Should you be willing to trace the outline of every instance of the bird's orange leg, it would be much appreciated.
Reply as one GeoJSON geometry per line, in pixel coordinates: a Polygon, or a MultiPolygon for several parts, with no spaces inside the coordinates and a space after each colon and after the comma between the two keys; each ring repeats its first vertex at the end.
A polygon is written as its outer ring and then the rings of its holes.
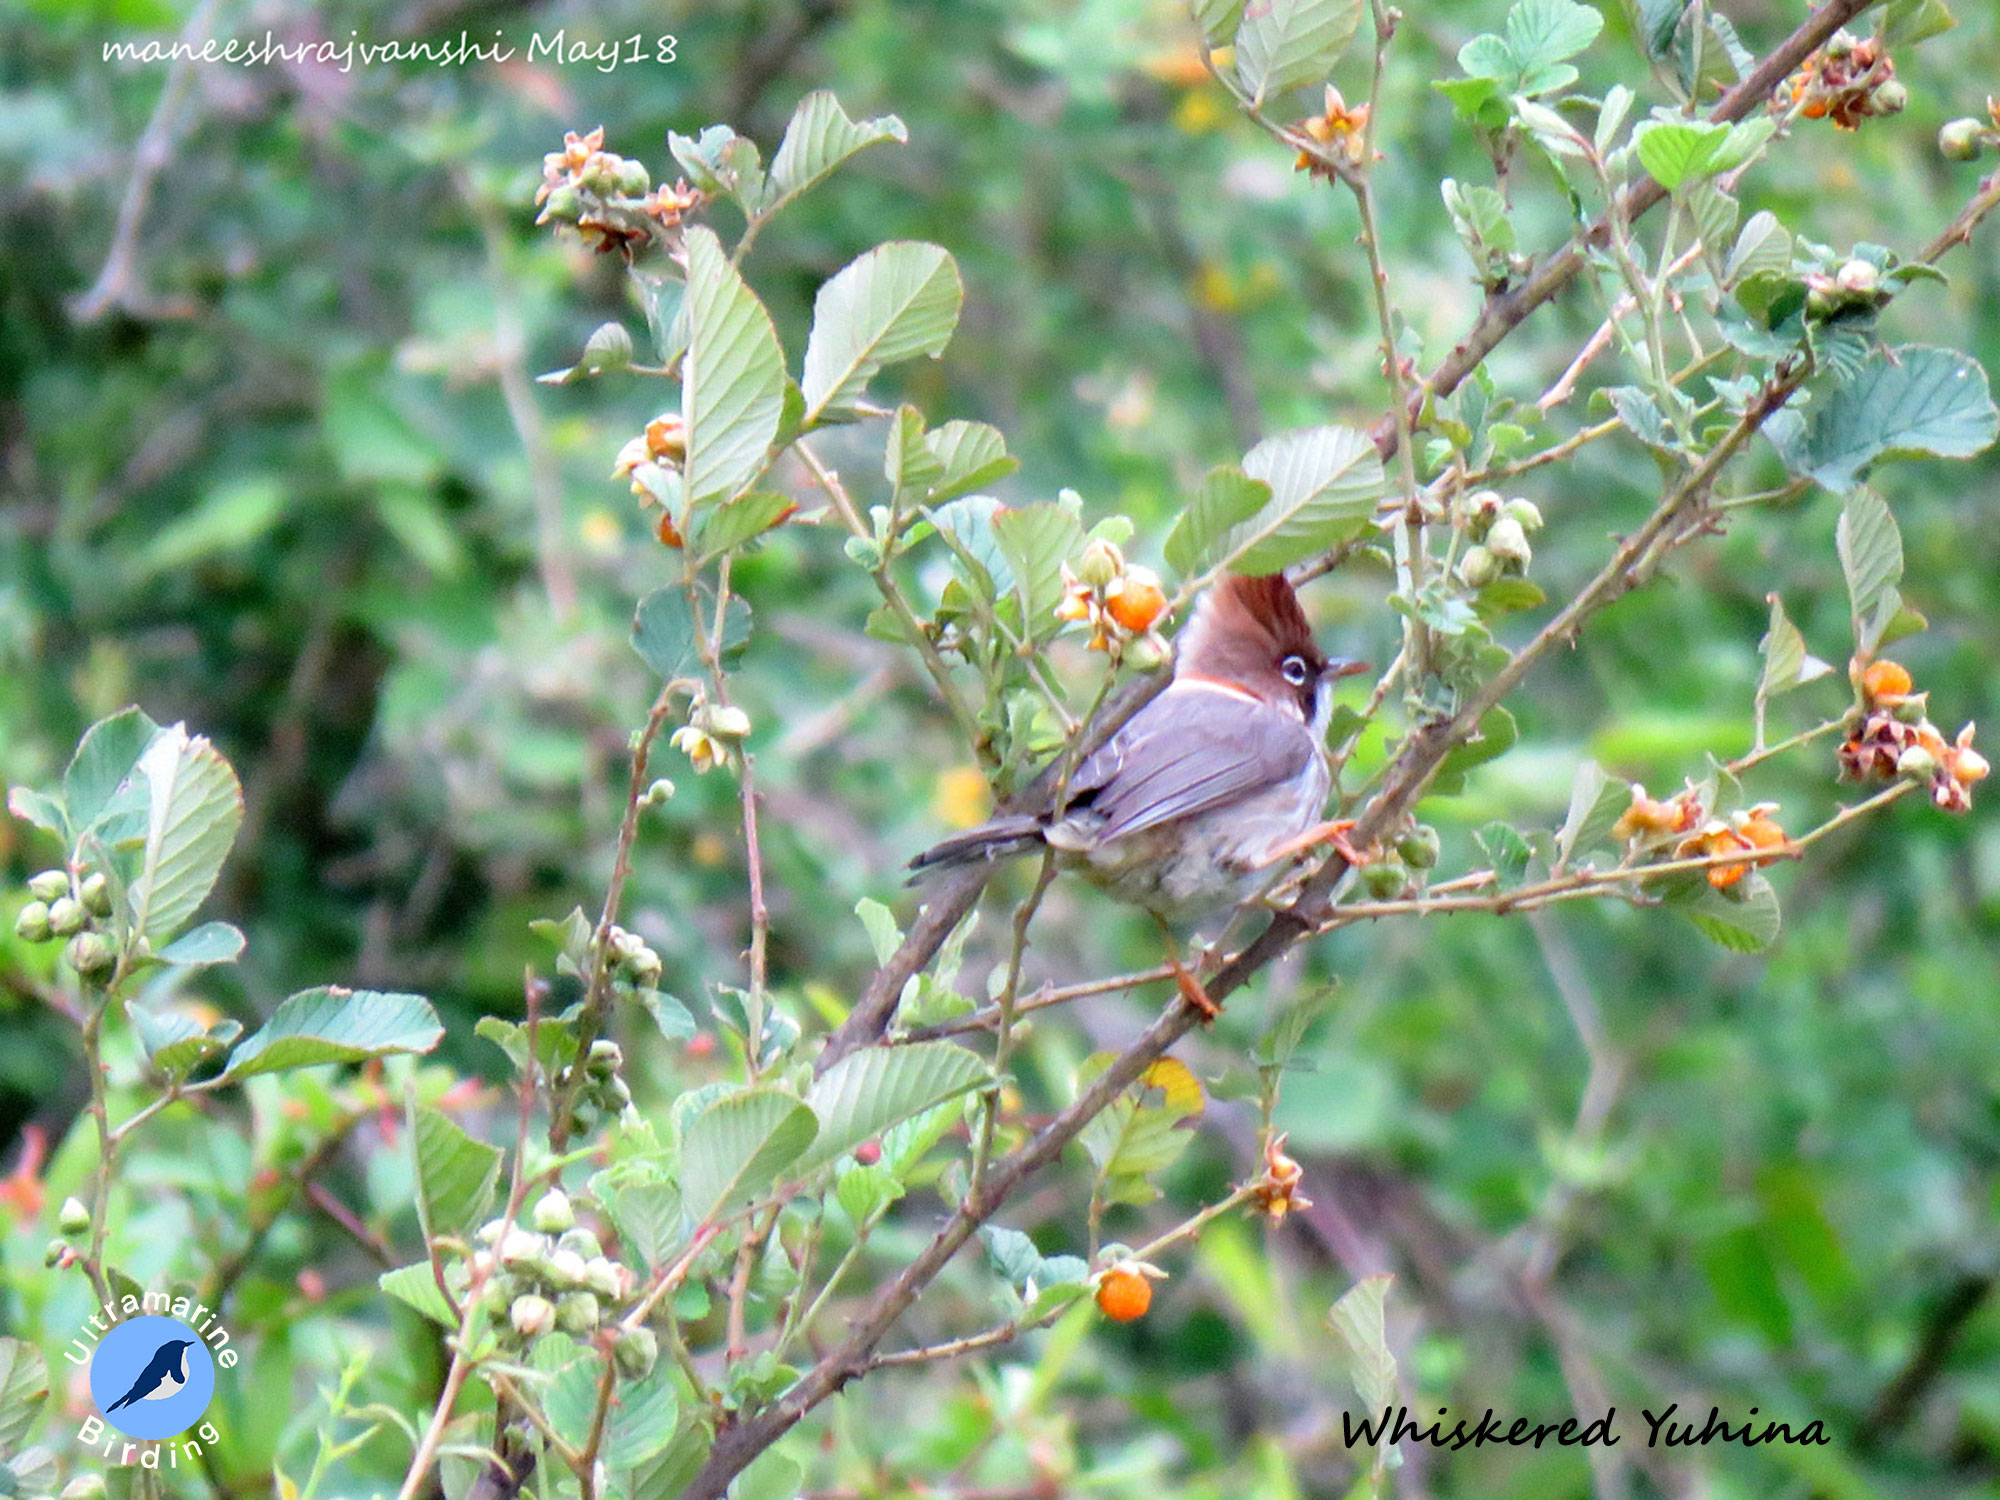
{"type": "Polygon", "coordinates": [[[1183,963],[1178,946],[1165,920],[1155,915],[1155,919],[1161,930],[1166,947],[1168,962],[1173,971],[1179,993],[1204,1016],[1204,1024],[1212,1025],[1222,1011],[1220,1005],[1209,996],[1198,975],[1183,963]]]}
{"type": "Polygon", "coordinates": [[[1267,867],[1291,859],[1321,844],[1328,844],[1351,866],[1367,865],[1379,856],[1379,852],[1359,851],[1349,844],[1344,835],[1356,825],[1352,819],[1337,819],[1316,824],[1290,839],[1283,841],[1266,854],[1263,864],[1267,867]]]}

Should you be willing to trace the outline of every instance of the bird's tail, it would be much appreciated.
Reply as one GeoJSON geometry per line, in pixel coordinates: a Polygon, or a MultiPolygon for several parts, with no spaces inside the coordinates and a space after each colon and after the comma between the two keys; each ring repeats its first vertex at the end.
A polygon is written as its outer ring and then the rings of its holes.
{"type": "Polygon", "coordinates": [[[909,864],[913,880],[934,869],[947,868],[980,861],[993,861],[1025,851],[1042,843],[1045,832],[1038,818],[1029,815],[1011,815],[994,819],[943,841],[915,857],[909,864]]]}
{"type": "Polygon", "coordinates": [[[133,1398],[130,1394],[115,1403],[105,1411],[107,1416],[124,1406],[130,1404],[133,1398]]]}

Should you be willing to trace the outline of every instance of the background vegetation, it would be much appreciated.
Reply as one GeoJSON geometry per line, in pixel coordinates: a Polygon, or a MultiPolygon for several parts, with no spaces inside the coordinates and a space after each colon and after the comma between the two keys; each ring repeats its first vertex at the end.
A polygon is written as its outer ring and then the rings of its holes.
{"type": "MultiPolygon", "coordinates": [[[[0,780],[51,785],[85,726],[128,703],[212,737],[243,778],[246,821],[207,913],[244,929],[247,957],[187,984],[183,1007],[253,1026],[293,989],[331,982],[432,996],[446,1031],[423,1076],[474,1134],[509,1137],[508,1062],[473,1023],[522,1014],[522,972],[553,965],[530,921],[598,905],[623,804],[628,740],[656,685],[626,641],[634,600],[679,573],[609,463],[665,402],[651,381],[536,386],[608,318],[645,329],[617,262],[531,227],[537,161],[567,129],[607,123],[612,147],[672,179],[664,136],[724,119],[771,150],[801,95],[831,86],[854,117],[899,114],[910,142],[863,155],[759,238],[750,271],[788,349],[802,347],[817,287],[861,250],[890,237],[945,244],[964,273],[965,313],[945,357],[891,369],[877,398],[998,425],[1022,468],[992,489],[1016,504],[1077,490],[1088,518],[1125,513],[1149,562],[1205,471],[1286,427],[1375,420],[1388,401],[1352,198],[1304,175],[1207,80],[1176,5],[868,1],[657,5],[430,3],[292,6],[11,0],[0,34],[0,780]],[[190,27],[218,33],[678,35],[672,65],[202,69],[107,67],[102,42],[190,27]]],[[[1729,956],[1672,913],[1598,904],[1348,928],[1275,969],[1176,1054],[1208,1079],[1236,1067],[1286,999],[1338,983],[1287,1077],[1278,1113],[1314,1204],[1277,1227],[1231,1216],[1171,1253],[1149,1316],[1127,1327],[1074,1319],[998,1353],[868,1380],[816,1418],[818,1494],[901,1494],[918,1481],[985,1494],[1343,1494],[1357,1472],[1339,1414],[1357,1408],[1323,1310],[1360,1276],[1396,1271],[1388,1328],[1411,1405],[1547,1417],[1680,1404],[1826,1421],[1833,1447],[1647,1451],[1414,1453],[1395,1481],[1402,1495],[1979,1496],[1999,1487],[2000,831],[1908,798],[1775,872],[1788,926],[1769,954],[1729,956]]],[[[398,1066],[251,1094],[248,1143],[177,1110],[131,1144],[114,1233],[135,1278],[225,1279],[252,1378],[225,1382],[213,1489],[249,1494],[313,1468],[337,1373],[370,1354],[346,1402],[428,1412],[442,1371],[434,1329],[378,1291],[377,1274],[420,1253],[398,1066]],[[353,1116],[293,1199],[308,1117],[353,1116]]],[[[984,784],[911,657],[863,632],[878,595],[826,528],[785,527],[735,569],[758,625],[733,687],[754,722],[775,987],[809,1030],[829,1025],[876,969],[861,899],[911,911],[901,863],[984,808],[984,784]]],[[[1744,749],[1773,589],[1819,656],[1846,661],[1849,611],[1832,540],[1839,499],[1815,490],[1684,553],[1661,583],[1620,602],[1515,698],[1521,745],[1425,807],[1451,872],[1484,862],[1474,829],[1560,824],[1581,758],[1663,790],[1744,749]]],[[[1809,120],[1739,192],[1821,242],[1915,251],[1976,189],[1979,169],[1940,158],[1937,126],[1983,110],[2000,67],[2000,23],[1972,4],[1949,35],[1895,59],[1909,108],[1849,134],[1809,120]]],[[[43,1269],[58,1204],[85,1183],[95,1151],[76,1024],[48,1002],[55,951],[0,937],[2,1325],[54,1351],[90,1304],[84,1278],[43,1269]]],[[[707,1010],[747,941],[734,783],[659,751],[679,793],[643,819],[625,911],[704,1026],[690,1041],[622,1016],[630,1086],[644,1113],[734,1072],[707,1010]]],[[[1408,6],[1378,100],[1382,241],[1421,370],[1469,327],[1483,295],[1437,195],[1440,177],[1489,181],[1492,166],[1433,83],[1504,5],[1408,6]]],[[[1990,717],[2000,466],[1991,458],[1883,470],[1927,632],[1898,646],[1943,723],[1990,717]]],[[[1661,469],[1623,433],[1516,482],[1544,513],[1535,577],[1560,601],[1658,500],[1661,469]]],[[[1064,882],[1048,896],[1026,977],[1060,983],[1157,962],[1152,925],[1064,882]]],[[[1255,1108],[1215,1100],[1157,1203],[1114,1211],[1117,1237],[1138,1245],[1259,1168],[1255,1108]]],[[[1885,335],[2000,355],[1993,240],[1980,238],[1885,314],[1885,335]]],[[[1061,1102],[1082,1056],[1135,1036],[1160,993],[1087,999],[1021,1041],[1013,1066],[1030,1114],[1061,1102]]],[[[1327,644],[1383,664],[1398,648],[1386,570],[1362,560],[1306,590],[1327,644]]],[[[1529,398],[1554,383],[1605,310],[1575,291],[1495,355],[1495,382],[1529,398]]],[[[1830,747],[1760,771],[1756,788],[1805,828],[1836,805],[1830,747]]],[[[989,1322],[993,1280],[967,1258],[910,1319],[926,1341],[989,1322]]],[[[322,1494],[393,1492],[410,1443],[386,1422],[324,1475],[322,1494]]],[[[1613,6],[1578,87],[1663,101],[1613,6]]],[[[1009,1211],[1049,1254],[1080,1247],[1082,1207],[1051,1178],[1009,1211]]],[[[1514,227],[1526,250],[1562,242],[1570,210],[1539,164],[1523,164],[1514,227]]],[[[56,849],[21,821],[0,821],[13,904],[56,849]]],[[[883,1228],[884,1265],[928,1239],[937,1204],[913,1198],[883,1228]]],[[[1841,710],[1840,672],[1772,710],[1786,731],[1841,710]]],[[[1750,0],[1729,14],[1759,54],[1802,14],[1750,0]]],[[[843,473],[875,473],[880,429],[822,445],[843,473]]],[[[1006,950],[998,912],[968,945],[974,987],[1006,950]]],[[[88,1396],[58,1386],[48,1441],[62,1451],[88,1396]]],[[[1351,99],[1367,95],[1365,46],[1336,75],[1351,99]]],[[[1546,431],[1583,426],[1591,379],[1546,431]]]]}

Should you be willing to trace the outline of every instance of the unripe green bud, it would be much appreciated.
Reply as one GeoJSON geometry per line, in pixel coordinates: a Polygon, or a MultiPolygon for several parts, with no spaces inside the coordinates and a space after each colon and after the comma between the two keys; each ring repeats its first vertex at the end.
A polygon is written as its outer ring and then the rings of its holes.
{"type": "Polygon", "coordinates": [[[1501,512],[1501,517],[1513,519],[1526,533],[1533,534],[1543,528],[1544,521],[1538,507],[1531,501],[1523,497],[1516,497],[1507,501],[1501,512]]]}
{"type": "Polygon", "coordinates": [[[68,1242],[62,1238],[56,1238],[49,1241],[45,1251],[44,1265],[48,1268],[57,1268],[71,1252],[68,1242]]]}
{"type": "Polygon", "coordinates": [[[583,1285],[586,1278],[586,1263],[583,1257],[573,1250],[558,1249],[548,1257],[547,1271],[550,1282],[559,1288],[572,1289],[583,1285]]]}
{"type": "Polygon", "coordinates": [[[525,1339],[536,1338],[550,1331],[556,1324],[557,1308],[545,1298],[535,1294],[528,1294],[515,1299],[510,1309],[510,1320],[516,1333],[525,1339]]]}
{"type": "Polygon", "coordinates": [[[50,919],[50,908],[45,902],[37,900],[29,903],[18,913],[15,925],[16,936],[25,942],[40,943],[49,940],[53,935],[50,919]]]}
{"type": "Polygon", "coordinates": [[[1870,97],[1870,113],[1874,115],[1893,115],[1902,112],[1907,106],[1909,97],[1907,89],[1900,81],[1891,78],[1878,85],[1870,97]]]}
{"type": "Polygon", "coordinates": [[[557,1244],[556,1249],[573,1252],[586,1260],[602,1255],[602,1246],[596,1235],[589,1229],[579,1226],[563,1234],[557,1244]]]}
{"type": "Polygon", "coordinates": [[[752,729],[751,720],[745,711],[732,705],[710,705],[703,712],[703,721],[700,726],[719,739],[738,740],[746,738],[752,729]]]}
{"type": "Polygon", "coordinates": [[[630,197],[642,197],[649,192],[651,185],[649,172],[642,162],[624,158],[619,162],[617,174],[617,186],[620,193],[630,197]]]}
{"type": "Polygon", "coordinates": [[[89,1230],[91,1223],[90,1210],[76,1196],[69,1196],[61,1205],[58,1217],[58,1226],[66,1237],[77,1235],[89,1230]]]}
{"type": "Polygon", "coordinates": [[[1171,651],[1158,641],[1152,633],[1135,637],[1127,643],[1123,650],[1122,662],[1140,671],[1150,671],[1165,665],[1171,658],[1171,651]]]}
{"type": "Polygon", "coordinates": [[[575,1223],[575,1216],[567,1196],[559,1190],[553,1189],[543,1195],[533,1209],[532,1222],[535,1229],[546,1234],[559,1234],[572,1228],[575,1223]]]}
{"type": "Polygon", "coordinates": [[[51,929],[56,935],[68,937],[80,933],[89,921],[89,913],[80,901],[68,896],[63,896],[49,904],[48,918],[51,929]]]}
{"type": "Polygon", "coordinates": [[[1503,502],[1499,493],[1489,488],[1461,495],[1454,502],[1454,519],[1467,530],[1475,540],[1483,538],[1486,529],[1500,513],[1503,502]]]}
{"type": "Polygon", "coordinates": [[[1090,542],[1085,548],[1079,560],[1076,575],[1078,581],[1100,591],[1124,571],[1125,563],[1122,553],[1116,545],[1100,537],[1090,542]]]}
{"type": "Polygon", "coordinates": [[[575,186],[564,184],[554,188],[545,201],[539,221],[575,222],[581,211],[581,195],[575,186]]]}
{"type": "Polygon", "coordinates": [[[1398,837],[1396,851],[1405,864],[1414,869],[1430,869],[1436,865],[1441,851],[1441,841],[1436,829],[1428,825],[1420,824],[1398,837]]]}
{"type": "Polygon", "coordinates": [[[83,880],[79,893],[80,899],[88,911],[99,918],[111,915],[111,900],[107,877],[101,872],[94,872],[83,880]]]}
{"type": "Polygon", "coordinates": [[[586,1069],[591,1074],[603,1075],[613,1072],[624,1064],[622,1049],[617,1042],[607,1039],[598,1039],[592,1043],[587,1056],[586,1069]]]}
{"type": "Polygon", "coordinates": [[[116,954],[111,944],[96,932],[82,932],[71,938],[65,954],[74,969],[81,974],[94,974],[110,967],[115,962],[116,954]]]}
{"type": "Polygon", "coordinates": [[[658,1358],[658,1338],[650,1329],[641,1327],[627,1330],[621,1334],[614,1346],[614,1358],[621,1375],[628,1379],[641,1379],[651,1372],[658,1358]]]}
{"type": "Polygon", "coordinates": [[[1370,896],[1378,900],[1394,899],[1404,894],[1409,886],[1408,871],[1399,859],[1386,859],[1363,866],[1359,872],[1362,885],[1370,896]]]}
{"type": "Polygon", "coordinates": [[[556,1308],[557,1325],[565,1332],[581,1335],[593,1332],[601,1323],[601,1315],[597,1298],[592,1293],[579,1291],[566,1294],[559,1299],[556,1308]]]}
{"type": "Polygon", "coordinates": [[[28,882],[29,889],[36,899],[46,903],[71,894],[71,882],[67,872],[59,869],[51,869],[37,873],[28,882]]]}
{"type": "Polygon", "coordinates": [[[1504,569],[1525,570],[1533,556],[1522,523],[1511,516],[1501,515],[1488,530],[1485,546],[1504,569]]]}
{"type": "Polygon", "coordinates": [[[1938,150],[1948,160],[1963,162],[1975,160],[1980,156],[1987,142],[1985,125],[1977,119],[1968,117],[1951,120],[1941,128],[1938,135],[1938,150]]]}
{"type": "Polygon", "coordinates": [[[1858,295],[1871,295],[1879,289],[1880,273],[1876,266],[1866,260],[1854,259],[1843,264],[1836,275],[1836,282],[1841,290],[1858,295]]]}
{"type": "Polygon", "coordinates": [[[1903,750],[1898,758],[1897,769],[1899,775],[1912,780],[1930,780],[1936,775],[1938,766],[1934,755],[1920,744],[1903,750]]]}
{"type": "Polygon", "coordinates": [[[600,1254],[588,1259],[585,1266],[585,1283],[590,1291],[607,1300],[615,1303],[621,1298],[624,1288],[624,1279],[619,1265],[600,1254]]]}
{"type": "Polygon", "coordinates": [[[507,1266],[537,1266],[546,1258],[548,1246],[544,1237],[518,1227],[509,1232],[500,1247],[500,1261],[507,1266]]]}
{"type": "Polygon", "coordinates": [[[673,797],[676,791],[675,783],[666,778],[657,778],[648,787],[642,799],[642,806],[649,807],[660,805],[673,797]]]}
{"type": "Polygon", "coordinates": [[[1500,562],[1485,545],[1474,545],[1463,554],[1458,563],[1457,570],[1460,577],[1468,586],[1477,589],[1494,581],[1500,574],[1500,562]]]}

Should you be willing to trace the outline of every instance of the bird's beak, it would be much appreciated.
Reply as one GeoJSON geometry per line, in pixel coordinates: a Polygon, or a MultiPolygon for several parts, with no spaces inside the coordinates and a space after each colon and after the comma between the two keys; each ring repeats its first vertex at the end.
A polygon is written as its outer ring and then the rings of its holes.
{"type": "Polygon", "coordinates": [[[1367,662],[1337,658],[1329,661],[1322,673],[1323,680],[1331,681],[1368,672],[1371,668],[1367,662]]]}

